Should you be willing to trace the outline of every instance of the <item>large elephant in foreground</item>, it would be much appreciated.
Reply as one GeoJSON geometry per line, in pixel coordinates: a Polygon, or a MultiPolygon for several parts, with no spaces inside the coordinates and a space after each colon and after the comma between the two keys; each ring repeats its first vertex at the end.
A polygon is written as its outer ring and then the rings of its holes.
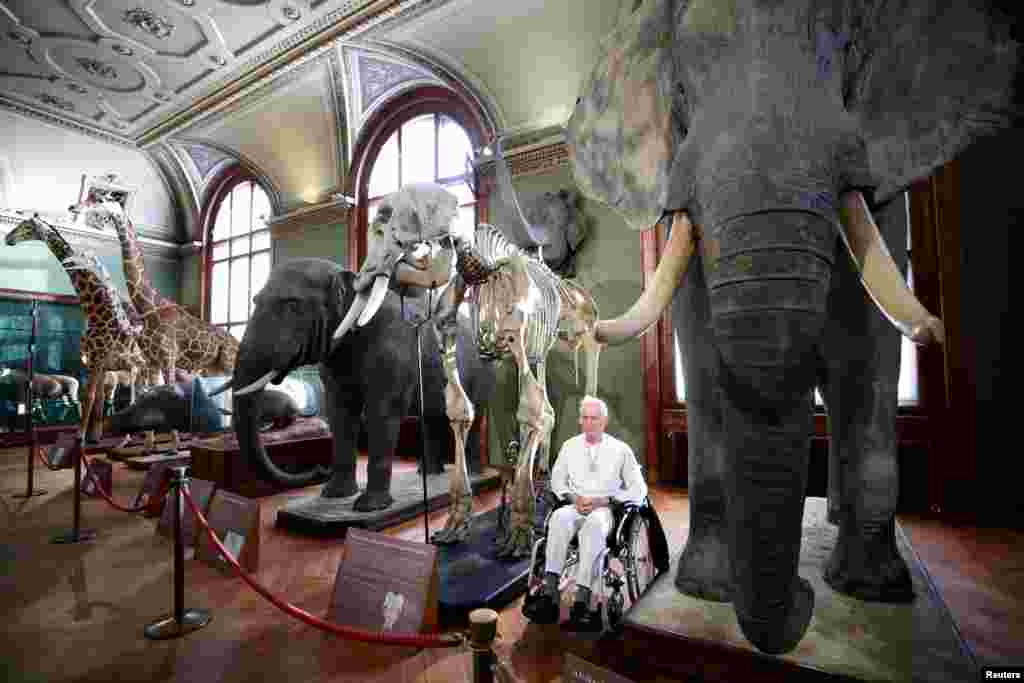
{"type": "MultiPolygon", "coordinates": [[[[254,298],[255,307],[241,343],[231,386],[234,390],[234,425],[240,448],[263,478],[290,486],[302,486],[330,476],[320,495],[326,498],[348,497],[358,492],[356,481],[356,444],[362,417],[368,428],[368,480],[366,489],[353,505],[358,512],[387,508],[393,501],[390,492],[392,463],[402,418],[420,414],[414,318],[423,316],[422,301],[406,300],[403,305],[397,293],[378,290],[373,319],[335,343],[331,337],[358,300],[352,283],[357,275],[326,259],[306,258],[287,261],[272,270],[263,289],[254,298]],[[334,461],[330,473],[319,467],[306,473],[285,473],[269,459],[259,437],[259,396],[268,382],[279,383],[293,368],[318,363],[326,400],[324,411],[334,437],[334,461]]],[[[444,463],[440,451],[449,441],[444,399],[445,376],[440,366],[436,340],[427,327],[422,333],[423,382],[428,471],[441,472],[444,463]]],[[[470,395],[485,404],[494,386],[493,370],[474,353],[467,319],[460,318],[458,361],[470,395]]],[[[469,438],[469,463],[479,463],[479,438],[469,438]]],[[[478,423],[470,435],[478,435],[478,423]]]]}
{"type": "MultiPolygon", "coordinates": [[[[699,386],[688,409],[691,428],[717,433],[707,446],[720,449],[720,495],[694,499],[695,507],[716,499],[720,509],[699,508],[693,524],[719,525],[717,531],[690,530],[696,552],[684,553],[676,583],[698,594],[705,579],[694,566],[729,567],[731,596],[742,633],[760,650],[777,654],[793,649],[805,633],[813,613],[814,591],[797,573],[812,418],[811,388],[824,379],[832,404],[848,401],[858,413],[880,404],[890,388],[861,387],[838,377],[824,355],[853,346],[869,326],[848,332],[830,327],[831,307],[847,305],[832,285],[849,258],[869,295],[898,330],[920,343],[943,339],[942,325],[908,291],[871,215],[911,184],[951,158],[978,136],[1017,124],[1021,49],[1009,17],[985,2],[903,2],[646,0],[625,7],[618,28],[603,42],[599,63],[583,87],[567,129],[571,166],[581,191],[616,208],[633,229],[649,229],[662,219],[672,221],[669,241],[651,287],[626,315],[598,324],[598,341],[619,344],[648,330],[675,297],[681,313],[672,320],[681,339],[700,334],[691,351],[687,385],[699,386]],[[685,330],[686,308],[700,305],[705,320],[698,329],[685,330]]],[[[844,536],[828,566],[852,568],[885,532],[876,527],[885,520],[857,517],[886,506],[871,497],[892,495],[876,465],[879,443],[841,468],[842,507],[836,516],[844,536]]]]}

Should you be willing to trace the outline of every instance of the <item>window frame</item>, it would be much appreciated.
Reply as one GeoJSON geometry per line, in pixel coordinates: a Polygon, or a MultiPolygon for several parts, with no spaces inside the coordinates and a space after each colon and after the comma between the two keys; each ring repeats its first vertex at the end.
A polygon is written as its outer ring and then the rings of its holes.
{"type": "MultiPolygon", "coordinates": [[[[247,314],[244,320],[230,319],[223,323],[213,323],[211,319],[212,313],[212,278],[214,261],[213,252],[216,245],[230,242],[239,237],[233,235],[224,240],[214,241],[213,234],[220,209],[224,201],[230,198],[234,189],[243,184],[250,183],[262,190],[267,198],[271,213],[273,213],[272,195],[262,181],[253,173],[240,165],[235,165],[225,170],[222,175],[211,183],[212,189],[204,206],[202,224],[202,259],[201,280],[202,318],[210,324],[228,331],[234,326],[247,324],[251,314],[247,314]]],[[[263,228],[256,230],[249,230],[246,234],[249,238],[249,249],[244,256],[249,258],[248,275],[249,301],[252,297],[252,255],[265,253],[269,254],[269,269],[273,269],[273,242],[270,224],[263,228]],[[252,251],[252,236],[259,233],[266,233],[268,237],[268,244],[266,248],[252,251]]],[[[229,262],[243,257],[243,255],[234,256],[229,253],[228,257],[217,262],[229,262]]],[[[250,227],[253,218],[250,212],[250,227]]],[[[229,293],[231,284],[229,275],[229,293]]]]}
{"type": "MultiPolygon", "coordinates": [[[[376,110],[360,132],[353,152],[347,192],[356,198],[348,238],[348,268],[357,272],[367,253],[368,204],[370,199],[368,193],[372,169],[385,143],[405,122],[424,114],[442,114],[456,121],[468,135],[473,148],[478,149],[494,138],[495,132],[470,96],[453,88],[432,85],[413,88],[396,96],[376,110]]],[[[487,188],[476,187],[476,223],[487,222],[487,188]]]]}

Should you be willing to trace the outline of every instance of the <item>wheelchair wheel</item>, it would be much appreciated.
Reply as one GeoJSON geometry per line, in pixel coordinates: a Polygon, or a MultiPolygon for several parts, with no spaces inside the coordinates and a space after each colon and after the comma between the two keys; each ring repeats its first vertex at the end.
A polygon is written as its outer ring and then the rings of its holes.
{"type": "Polygon", "coordinates": [[[626,540],[624,563],[629,600],[631,604],[636,602],[656,577],[657,573],[650,545],[650,527],[643,515],[637,514],[633,518],[626,540]]]}

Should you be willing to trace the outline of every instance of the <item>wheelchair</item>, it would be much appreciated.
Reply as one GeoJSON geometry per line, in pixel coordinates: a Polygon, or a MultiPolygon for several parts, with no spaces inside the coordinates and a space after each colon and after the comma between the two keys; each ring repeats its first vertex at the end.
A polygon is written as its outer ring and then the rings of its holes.
{"type": "MultiPolygon", "coordinates": [[[[642,504],[612,502],[613,523],[604,548],[595,559],[593,576],[603,577],[596,584],[592,598],[597,600],[603,611],[604,622],[612,630],[617,630],[627,609],[639,599],[654,580],[669,568],[669,557],[666,536],[648,496],[642,504]]],[[[545,572],[547,530],[552,514],[558,509],[571,503],[558,497],[548,489],[541,494],[546,510],[543,523],[532,549],[526,597],[523,605],[524,611],[539,593],[545,572]]],[[[579,560],[578,536],[574,536],[569,545],[566,560],[559,583],[560,595],[567,596],[575,584],[574,577],[579,560]]]]}

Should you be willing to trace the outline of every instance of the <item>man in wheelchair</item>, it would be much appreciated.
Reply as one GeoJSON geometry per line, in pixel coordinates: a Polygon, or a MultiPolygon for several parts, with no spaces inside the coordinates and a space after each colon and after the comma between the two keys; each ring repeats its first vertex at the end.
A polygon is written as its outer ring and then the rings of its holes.
{"type": "Polygon", "coordinates": [[[602,400],[587,395],[580,402],[580,425],[582,433],[569,439],[563,445],[550,474],[550,487],[560,506],[550,514],[546,534],[543,583],[539,591],[524,602],[523,612],[530,620],[539,623],[554,623],[558,621],[560,600],[559,583],[573,536],[577,537],[576,593],[567,627],[575,631],[598,632],[602,630],[601,609],[590,610],[592,590],[600,590],[598,583],[603,580],[600,569],[595,571],[594,566],[614,528],[613,508],[619,503],[643,504],[648,494],[640,467],[630,446],[604,432],[608,422],[608,407],[602,400]]]}

